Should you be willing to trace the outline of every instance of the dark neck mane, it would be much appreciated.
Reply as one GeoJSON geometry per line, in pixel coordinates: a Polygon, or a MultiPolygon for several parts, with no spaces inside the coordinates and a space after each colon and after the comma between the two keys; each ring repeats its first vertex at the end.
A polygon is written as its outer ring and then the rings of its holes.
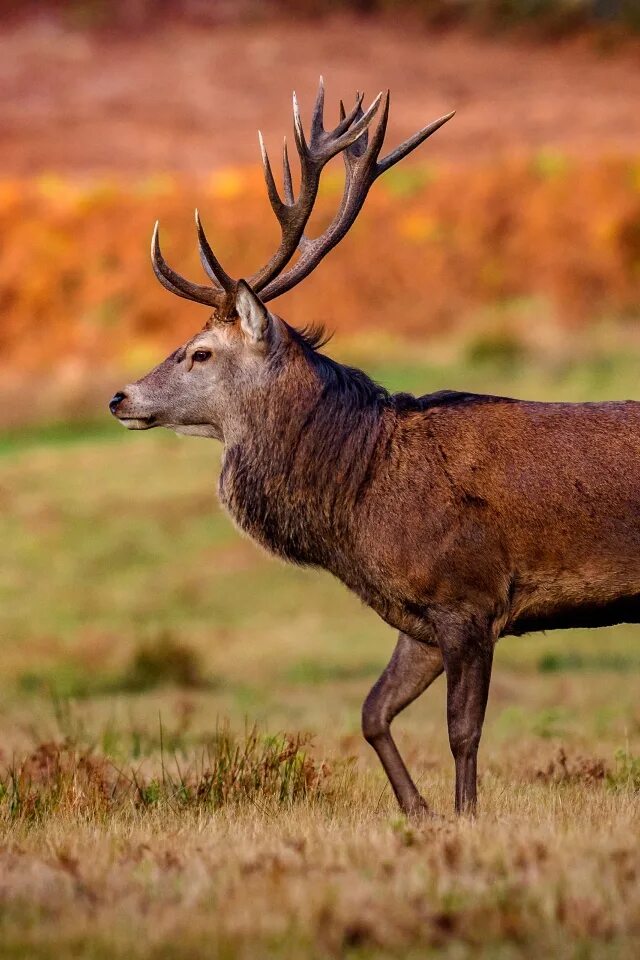
{"type": "Polygon", "coordinates": [[[392,395],[382,386],[374,381],[360,369],[344,365],[323,354],[318,353],[318,349],[329,341],[322,327],[313,327],[301,331],[290,328],[293,336],[302,347],[307,361],[317,373],[324,387],[325,396],[340,400],[348,407],[355,410],[374,407],[380,408],[392,405],[392,395]]]}
{"type": "Polygon", "coordinates": [[[365,497],[371,476],[384,451],[390,430],[385,411],[394,409],[394,398],[360,370],[345,366],[317,352],[318,333],[293,332],[313,373],[314,388],[301,399],[273,390],[265,397],[256,422],[250,425],[246,440],[226,450],[220,482],[220,498],[241,528],[272,551],[295,563],[334,568],[343,550],[349,550],[358,505],[365,497]]]}
{"type": "Polygon", "coordinates": [[[445,390],[419,397],[406,393],[391,394],[360,370],[339,363],[317,351],[324,341],[322,330],[297,331],[289,327],[290,337],[300,347],[295,367],[275,365],[268,389],[253,399],[245,413],[247,420],[243,439],[225,449],[220,485],[220,498],[240,527],[261,544],[294,563],[325,567],[340,576],[340,566],[354,544],[360,516],[373,480],[388,457],[396,427],[403,417],[448,408],[478,404],[513,402],[503,398],[445,390]]]}

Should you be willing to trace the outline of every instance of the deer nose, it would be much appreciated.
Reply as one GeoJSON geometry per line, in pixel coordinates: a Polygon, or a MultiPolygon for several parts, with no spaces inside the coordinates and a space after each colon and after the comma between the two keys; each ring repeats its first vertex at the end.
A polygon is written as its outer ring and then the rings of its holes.
{"type": "Polygon", "coordinates": [[[109,403],[109,408],[112,414],[115,415],[120,404],[126,397],[126,394],[122,392],[117,392],[113,397],[109,403]]]}

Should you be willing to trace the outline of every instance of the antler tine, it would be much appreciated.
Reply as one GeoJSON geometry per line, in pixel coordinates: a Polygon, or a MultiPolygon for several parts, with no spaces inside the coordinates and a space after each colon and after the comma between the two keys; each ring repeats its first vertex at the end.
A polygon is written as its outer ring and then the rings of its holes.
{"type": "MultiPolygon", "coordinates": [[[[362,135],[357,139],[345,150],[343,155],[346,166],[349,166],[351,159],[364,153],[368,145],[369,130],[367,127],[362,135]]],[[[361,105],[362,101],[361,98],[355,109],[354,118],[359,120],[363,114],[361,105]]],[[[340,114],[344,117],[344,106],[342,101],[340,101],[340,114]]],[[[386,97],[383,112],[388,110],[388,97],[386,97]]],[[[386,118],[384,124],[386,130],[386,118]]]]}
{"type": "Polygon", "coordinates": [[[362,98],[358,95],[355,106],[350,115],[352,123],[345,125],[346,117],[342,119],[334,131],[325,131],[323,126],[324,86],[321,78],[314,108],[308,143],[305,136],[295,91],[293,97],[294,134],[301,168],[301,178],[298,196],[294,199],[291,171],[286,146],[283,155],[284,203],[277,189],[268,155],[261,135],[260,142],[265,181],[270,202],[281,228],[281,241],[278,249],[268,263],[250,278],[249,283],[257,293],[266,287],[288,264],[302,240],[305,227],[310,217],[317,194],[321,172],[326,163],[340,152],[346,150],[364,133],[378,109],[382,98],[381,93],[364,113],[361,108],[362,98]]]}
{"type": "MultiPolygon", "coordinates": [[[[324,257],[345,235],[355,220],[362,207],[371,186],[379,176],[412,151],[445,123],[454,116],[455,111],[433,122],[406,140],[379,162],[378,158],[383,144],[389,113],[390,95],[387,91],[379,120],[368,144],[368,132],[354,139],[343,155],[346,169],[344,192],[339,209],[333,221],[322,235],[312,240],[305,238],[302,254],[296,263],[285,273],[271,281],[261,292],[261,299],[266,302],[290,289],[311,272],[324,257]]],[[[341,117],[344,113],[344,107],[341,103],[341,117]]]]}
{"type": "Polygon", "coordinates": [[[156,220],[151,243],[151,256],[154,273],[162,285],[173,294],[192,301],[216,308],[221,306],[225,298],[224,292],[219,289],[194,283],[176,273],[166,262],[161,252],[159,241],[159,222],[156,220]]]}
{"type": "Polygon", "coordinates": [[[325,95],[324,86],[324,82],[322,74],[319,79],[319,84],[318,91],[312,114],[311,129],[311,134],[312,140],[321,137],[324,132],[324,99],[325,95]]]}
{"type": "Polygon", "coordinates": [[[295,89],[292,94],[293,117],[294,123],[294,134],[299,153],[302,156],[307,154],[308,150],[300,114],[299,106],[295,89]]]}
{"type": "Polygon", "coordinates": [[[283,182],[284,194],[286,203],[290,206],[294,204],[294,199],[292,178],[288,155],[286,136],[283,142],[283,182]]]}
{"type": "Polygon", "coordinates": [[[364,93],[356,92],[356,101],[354,106],[347,116],[345,112],[343,103],[340,101],[341,108],[340,121],[334,129],[333,134],[338,135],[345,131],[353,123],[354,119],[359,118],[362,114],[362,105],[364,98],[364,93]]]}
{"type": "Polygon", "coordinates": [[[201,222],[198,209],[195,209],[195,217],[199,246],[199,252],[202,265],[206,273],[220,291],[228,293],[235,289],[235,282],[226,272],[216,257],[212,250],[208,241],[201,222]]]}
{"type": "Polygon", "coordinates": [[[457,111],[454,110],[429,124],[406,140],[387,155],[378,165],[379,175],[387,170],[406,156],[453,117],[457,111]]]}
{"type": "MultiPolygon", "coordinates": [[[[286,138],[284,138],[283,149],[283,186],[286,203],[290,205],[294,204],[294,197],[291,170],[289,162],[286,138]]],[[[298,250],[303,251],[310,241],[303,232],[298,242],[298,250]]]]}
{"type": "Polygon", "coordinates": [[[268,197],[275,214],[280,222],[284,211],[285,205],[280,198],[275,181],[262,133],[258,132],[264,174],[268,197]]]}

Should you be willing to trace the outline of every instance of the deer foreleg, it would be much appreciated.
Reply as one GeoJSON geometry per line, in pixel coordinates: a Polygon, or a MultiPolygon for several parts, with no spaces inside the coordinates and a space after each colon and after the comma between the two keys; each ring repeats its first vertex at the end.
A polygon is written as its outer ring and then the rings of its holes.
{"type": "Polygon", "coordinates": [[[477,756],[488,696],[493,656],[493,643],[489,640],[480,643],[474,638],[467,638],[466,642],[449,644],[445,641],[443,645],[443,655],[447,679],[447,716],[450,746],[455,762],[456,783],[455,792],[455,808],[457,813],[474,812],[476,806],[477,756]]]}
{"type": "Polygon", "coordinates": [[[390,725],[394,717],[421,694],[443,671],[443,660],[439,648],[415,640],[406,634],[400,633],[395,650],[387,667],[370,692],[363,706],[362,723],[364,736],[376,752],[383,766],[403,812],[410,816],[430,811],[428,806],[419,793],[404,763],[390,732],[390,725]]]}

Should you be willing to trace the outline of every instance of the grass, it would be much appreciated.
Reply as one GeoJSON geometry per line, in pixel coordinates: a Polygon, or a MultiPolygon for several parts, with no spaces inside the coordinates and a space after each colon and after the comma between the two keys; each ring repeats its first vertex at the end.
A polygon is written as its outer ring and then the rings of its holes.
{"type": "MultiPolygon", "coordinates": [[[[442,820],[417,827],[400,818],[383,776],[359,732],[359,705],[394,646],[392,632],[327,575],[284,567],[241,538],[216,505],[217,447],[156,432],[133,437],[106,421],[98,426],[50,427],[1,443],[0,678],[0,935],[3,957],[180,958],[424,958],[633,958],[640,950],[640,868],[637,854],[640,805],[640,658],[635,627],[573,631],[502,640],[498,648],[481,756],[480,815],[474,822],[452,818],[452,768],[445,728],[444,682],[440,681],[396,723],[398,738],[408,763],[442,820]]],[[[422,390],[451,386],[539,396],[638,395],[632,361],[584,364],[559,372],[486,357],[470,366],[445,367],[419,355],[410,362],[396,356],[374,372],[393,387],[422,390]]]]}
{"type": "Polygon", "coordinates": [[[58,446],[83,442],[89,439],[114,440],[117,436],[113,429],[113,425],[105,416],[93,419],[86,419],[75,422],[64,421],[32,425],[3,431],[0,435],[0,455],[11,454],[27,448],[36,447],[58,446]]]}

